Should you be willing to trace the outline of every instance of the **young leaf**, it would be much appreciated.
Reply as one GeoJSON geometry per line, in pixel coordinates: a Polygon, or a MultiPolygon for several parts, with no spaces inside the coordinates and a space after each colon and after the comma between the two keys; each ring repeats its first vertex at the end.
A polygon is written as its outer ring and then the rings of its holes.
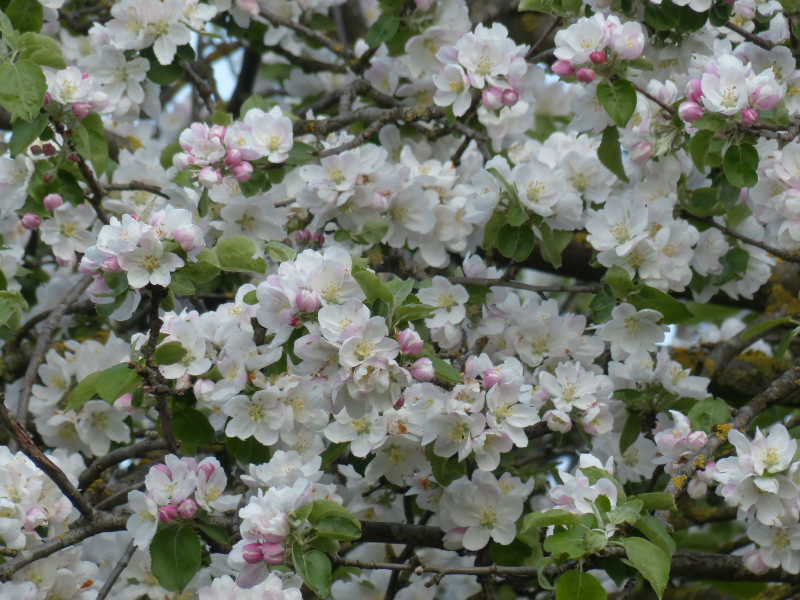
{"type": "Polygon", "coordinates": [[[80,382],[69,394],[66,409],[68,411],[73,410],[77,411],[89,400],[97,394],[96,387],[96,382],[100,375],[100,372],[96,372],[89,375],[80,382]]]}
{"type": "Polygon", "coordinates": [[[688,142],[687,147],[691,155],[693,161],[698,170],[702,173],[705,171],[706,163],[706,158],[709,150],[709,146],[714,136],[714,132],[709,130],[700,130],[695,133],[688,142]]]}
{"type": "Polygon", "coordinates": [[[649,286],[641,285],[634,294],[630,295],[630,303],[639,310],[648,309],[656,310],[661,313],[663,318],[658,322],[661,324],[680,324],[694,317],[685,304],[667,294],[649,286]]]}
{"type": "Polygon", "coordinates": [[[173,413],[172,420],[173,431],[177,439],[195,446],[200,446],[210,444],[214,442],[215,432],[213,427],[206,416],[196,409],[191,407],[187,407],[177,412],[173,413]]]}
{"type": "Polygon", "coordinates": [[[758,182],[757,170],[759,162],[758,153],[753,145],[743,143],[738,146],[730,146],[725,153],[723,164],[724,172],[729,182],[734,186],[741,188],[753,188],[758,182]]]}
{"type": "MultiPolygon", "coordinates": [[[[11,112],[14,117],[30,122],[38,113],[43,103],[47,86],[42,68],[30,61],[23,60],[13,64],[9,63],[0,65],[0,80],[3,84],[0,88],[0,106],[11,112]]],[[[34,4],[41,6],[34,0],[34,4]]]]}
{"type": "Polygon", "coordinates": [[[662,596],[669,578],[670,560],[662,550],[652,543],[641,538],[632,537],[623,539],[623,543],[628,558],[634,566],[651,585],[659,598],[662,596]]]}
{"type": "Polygon", "coordinates": [[[394,37],[398,30],[400,25],[400,21],[395,15],[387,14],[382,14],[373,24],[367,32],[365,41],[370,48],[375,48],[386,42],[390,41],[394,37]]]}
{"type": "Polygon", "coordinates": [[[157,532],[150,545],[151,569],[160,586],[169,591],[176,592],[182,592],[186,586],[193,578],[201,566],[201,545],[197,534],[189,527],[183,527],[177,530],[165,528],[157,532]]]}
{"type": "Polygon", "coordinates": [[[455,368],[438,357],[432,356],[428,358],[432,361],[436,376],[453,383],[464,383],[460,373],[455,368]]]}
{"type": "Polygon", "coordinates": [[[641,432],[641,423],[639,415],[629,413],[620,437],[619,446],[620,452],[623,456],[627,449],[631,447],[637,440],[641,432]]]}
{"type": "Polygon", "coordinates": [[[619,129],[614,125],[609,125],[604,130],[602,136],[601,143],[598,149],[598,157],[602,165],[624,182],[628,183],[629,180],[625,172],[622,159],[621,146],[619,140],[619,129]]]}
{"type": "Polygon", "coordinates": [[[349,518],[333,515],[329,515],[322,518],[316,526],[318,535],[324,537],[342,541],[350,541],[359,539],[361,536],[361,529],[360,522],[349,518]]]}
{"type": "Polygon", "coordinates": [[[518,262],[524,261],[530,254],[533,249],[535,241],[535,236],[530,226],[514,227],[507,224],[501,227],[497,236],[497,246],[500,253],[507,258],[511,258],[518,262]]]}
{"type": "Polygon", "coordinates": [[[234,236],[220,241],[217,245],[215,249],[219,262],[219,266],[222,270],[236,272],[248,272],[253,271],[264,274],[266,268],[266,264],[263,259],[259,257],[253,258],[256,253],[256,248],[252,240],[245,236],[234,236]]]}
{"type": "Polygon", "coordinates": [[[632,84],[626,80],[621,79],[616,81],[611,85],[603,83],[598,86],[596,91],[598,100],[614,123],[620,127],[625,127],[635,111],[637,100],[636,91],[632,84]]]}
{"type": "Polygon", "coordinates": [[[750,338],[779,325],[790,323],[792,323],[792,319],[788,317],[783,317],[781,318],[773,319],[765,321],[748,328],[740,334],[740,340],[745,341],[750,338]]]}
{"type": "Polygon", "coordinates": [[[173,341],[159,345],[154,352],[154,359],[157,364],[162,365],[171,365],[180,362],[186,356],[187,351],[183,346],[180,341],[173,341]]]}
{"type": "Polygon", "coordinates": [[[709,397],[694,405],[689,412],[688,417],[694,430],[701,430],[710,435],[712,425],[727,423],[731,420],[731,413],[730,408],[723,399],[709,397]]]}
{"type": "Polygon", "coordinates": [[[125,394],[132,393],[142,385],[142,380],[134,369],[129,368],[127,363],[122,363],[100,372],[96,382],[96,390],[98,395],[107,402],[112,403],[125,394]]]}
{"type": "Polygon", "coordinates": [[[554,525],[580,525],[581,521],[580,516],[562,509],[552,509],[542,512],[535,512],[530,514],[525,517],[521,531],[524,532],[532,528],[547,527],[554,525]]]}

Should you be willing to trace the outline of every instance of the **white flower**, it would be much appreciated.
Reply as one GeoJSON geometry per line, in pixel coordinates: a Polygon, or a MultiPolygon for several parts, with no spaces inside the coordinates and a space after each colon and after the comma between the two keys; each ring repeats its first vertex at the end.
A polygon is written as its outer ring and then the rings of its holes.
{"type": "Polygon", "coordinates": [[[794,524],[788,527],[778,526],[767,526],[757,522],[752,522],[747,529],[747,535],[751,540],[759,545],[758,554],[763,563],[771,568],[781,568],[789,573],[796,574],[800,571],[800,525],[794,524]]]}
{"type": "Polygon", "coordinates": [[[64,203],[53,212],[54,219],[45,221],[40,227],[42,240],[51,246],[55,256],[69,262],[75,258],[75,252],[85,252],[95,241],[95,236],[88,229],[94,222],[96,218],[94,209],[87,204],[82,204],[76,207],[68,203],[64,203]]]}
{"type": "Polygon", "coordinates": [[[529,393],[523,393],[517,384],[511,382],[509,383],[495,385],[486,395],[486,404],[488,409],[487,420],[488,425],[507,434],[517,447],[526,447],[528,442],[524,428],[540,421],[537,409],[522,402],[523,398],[530,398],[529,393]]]}
{"type": "Polygon", "coordinates": [[[708,110],[726,115],[735,115],[748,106],[747,76],[749,72],[749,67],[745,67],[738,58],[729,55],[718,57],[713,69],[707,67],[701,78],[701,87],[703,95],[703,104],[708,110]]]}
{"type": "Polygon", "coordinates": [[[586,228],[589,233],[587,240],[593,248],[599,251],[614,250],[618,256],[623,256],[629,253],[637,243],[647,237],[648,213],[646,208],[634,209],[629,200],[611,196],[606,202],[601,210],[588,212],[591,216],[586,223],[586,228]]]}
{"type": "Polygon", "coordinates": [[[76,428],[82,441],[88,445],[95,456],[103,456],[108,453],[111,441],[122,443],[130,441],[130,430],[124,422],[127,415],[117,410],[112,405],[102,401],[90,401],[85,404],[78,417],[76,428]]]}
{"type": "Polygon", "coordinates": [[[562,170],[553,170],[550,166],[535,159],[531,159],[531,161],[516,168],[513,175],[513,179],[522,205],[543,217],[549,217],[553,215],[553,207],[565,193],[565,178],[562,170]]]}
{"type": "Polygon", "coordinates": [[[432,285],[419,291],[417,295],[420,301],[435,308],[433,316],[426,319],[425,323],[430,327],[442,327],[449,324],[457,325],[463,321],[466,315],[464,305],[470,297],[464,286],[451,284],[445,277],[436,276],[432,280],[432,285]]]}
{"type": "Polygon", "coordinates": [[[224,405],[223,412],[232,418],[226,428],[226,435],[235,437],[245,440],[253,436],[261,443],[267,446],[275,444],[278,440],[280,430],[284,420],[284,408],[277,393],[271,390],[260,390],[254,394],[251,399],[243,395],[235,396],[224,405]]]}
{"type": "Polygon", "coordinates": [[[481,549],[489,543],[490,538],[502,545],[509,545],[516,536],[515,522],[522,515],[523,505],[522,499],[509,495],[505,497],[496,485],[483,484],[476,487],[472,486],[465,487],[458,502],[452,507],[451,518],[458,526],[467,528],[462,543],[466,549],[476,551],[481,549]]]}
{"type": "Polygon", "coordinates": [[[452,64],[445,66],[439,74],[432,78],[437,88],[437,92],[434,96],[434,103],[438,106],[448,106],[452,105],[454,116],[463,116],[471,105],[470,80],[461,66],[452,64]]]}
{"type": "Polygon", "coordinates": [[[13,211],[20,209],[24,205],[27,194],[27,189],[34,171],[34,162],[24,153],[19,153],[13,159],[8,156],[0,156],[0,189],[3,193],[2,207],[8,210],[13,211]]]}
{"type": "Polygon", "coordinates": [[[611,320],[598,327],[599,335],[603,341],[611,342],[611,351],[613,360],[623,360],[629,355],[641,348],[651,352],[656,350],[656,344],[664,341],[666,332],[670,329],[667,325],[657,325],[663,316],[660,312],[648,309],[637,311],[635,307],[624,302],[613,309],[611,320]]]}
{"type": "Polygon", "coordinates": [[[135,288],[141,288],[150,283],[164,287],[168,286],[171,280],[170,273],[183,266],[184,262],[178,255],[171,252],[164,252],[162,242],[158,239],[153,231],[146,231],[139,239],[139,246],[133,250],[121,252],[118,256],[119,265],[127,272],[129,285],[135,288]]]}
{"type": "Polygon", "coordinates": [[[158,506],[152,497],[140,491],[131,491],[128,495],[128,503],[132,513],[127,522],[126,527],[133,537],[135,545],[141,550],[147,549],[157,530],[158,522],[158,506]]]}
{"type": "Polygon", "coordinates": [[[596,376],[594,372],[583,369],[579,363],[564,362],[555,367],[555,376],[543,370],[539,372],[539,382],[541,387],[547,391],[557,410],[568,412],[575,408],[583,410],[589,409],[595,401],[597,392],[602,380],[600,376],[596,376]]]}
{"type": "Polygon", "coordinates": [[[330,423],[324,430],[325,436],[334,443],[351,442],[350,451],[357,457],[366,457],[369,453],[382,445],[386,439],[387,431],[387,422],[385,417],[379,415],[377,409],[373,408],[359,419],[354,419],[347,413],[347,409],[342,409],[335,417],[335,421],[330,423]]]}
{"type": "Polygon", "coordinates": [[[457,453],[459,462],[463,460],[470,454],[472,447],[472,439],[482,433],[485,427],[486,419],[482,412],[468,415],[460,412],[454,412],[446,415],[437,415],[430,418],[424,423],[425,433],[421,444],[426,445],[435,439],[434,452],[437,456],[450,457],[457,453]]]}
{"type": "Polygon", "coordinates": [[[267,113],[255,108],[248,111],[243,120],[245,124],[251,128],[254,149],[262,156],[266,156],[270,163],[277,163],[284,162],[288,157],[288,152],[293,148],[293,126],[289,118],[284,116],[280,107],[276,106],[267,113]]]}

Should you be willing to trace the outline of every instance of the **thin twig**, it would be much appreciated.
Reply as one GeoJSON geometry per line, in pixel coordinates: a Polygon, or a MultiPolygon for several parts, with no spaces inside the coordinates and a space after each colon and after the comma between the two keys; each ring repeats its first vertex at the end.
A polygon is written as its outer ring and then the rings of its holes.
{"type": "Polygon", "coordinates": [[[40,331],[35,348],[26,372],[20,396],[16,417],[23,430],[27,425],[28,409],[32,388],[36,379],[40,365],[43,360],[54,332],[64,315],[93,281],[93,277],[88,275],[81,278],[57,307],[51,312],[40,331]]]}
{"type": "Polygon", "coordinates": [[[108,510],[122,504],[126,503],[128,500],[128,494],[133,491],[142,490],[146,487],[146,482],[140,482],[111,495],[94,505],[96,510],[108,510]]]}
{"type": "Polygon", "coordinates": [[[110,184],[103,184],[102,186],[106,192],[113,191],[144,191],[169,199],[169,196],[163,192],[161,187],[136,181],[131,181],[133,182],[110,184]]]}
{"type": "Polygon", "coordinates": [[[767,50],[771,50],[775,44],[756,35],[742,28],[730,21],[725,23],[724,27],[736,33],[747,40],[767,50]]]}
{"type": "Polygon", "coordinates": [[[718,223],[712,219],[701,219],[702,222],[719,230],[726,235],[736,238],[745,243],[762,249],[771,254],[785,261],[789,262],[800,263],[800,254],[794,253],[786,250],[775,248],[769,245],[744,235],[724,225],[718,223]]]}
{"type": "Polygon", "coordinates": [[[105,600],[105,599],[123,571],[126,567],[137,549],[132,540],[112,571],[96,598],[96,600],[105,600]]]}
{"type": "Polygon", "coordinates": [[[216,104],[212,97],[213,92],[211,88],[208,84],[193,68],[187,61],[184,61],[184,66],[186,78],[190,80],[205,106],[211,116],[217,111],[216,104]]]}
{"type": "Polygon", "coordinates": [[[352,51],[343,44],[330,39],[322,33],[309,28],[291,20],[280,16],[266,10],[262,9],[260,15],[253,17],[256,21],[264,23],[265,21],[274,26],[282,26],[292,30],[318,44],[327,48],[332,52],[347,61],[348,63],[356,59],[352,51]]]}
{"type": "Polygon", "coordinates": [[[525,59],[526,61],[533,57],[541,46],[546,40],[561,23],[562,19],[559,15],[555,20],[548,29],[534,44],[525,55],[525,59]]]}
{"type": "Polygon", "coordinates": [[[99,478],[104,471],[119,464],[124,461],[134,458],[141,458],[152,452],[166,449],[166,444],[164,440],[160,439],[155,431],[147,432],[147,439],[135,443],[129,446],[122,447],[110,452],[104,456],[98,458],[78,476],[78,485],[80,489],[85,490],[95,481],[99,478]]]}
{"type": "Polygon", "coordinates": [[[471,285],[508,287],[537,293],[558,292],[587,293],[598,293],[603,286],[602,284],[594,284],[583,286],[536,286],[514,281],[505,281],[502,279],[491,279],[467,277],[450,277],[449,281],[456,284],[471,285]]]}

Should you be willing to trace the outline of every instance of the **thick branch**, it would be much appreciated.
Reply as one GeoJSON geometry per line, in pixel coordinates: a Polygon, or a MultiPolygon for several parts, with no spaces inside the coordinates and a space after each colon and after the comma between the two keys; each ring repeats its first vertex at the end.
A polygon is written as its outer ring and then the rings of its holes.
{"type": "Polygon", "coordinates": [[[105,470],[115,466],[126,460],[134,458],[140,458],[154,451],[165,450],[167,447],[166,442],[158,437],[156,432],[148,432],[147,439],[140,441],[128,446],[110,452],[104,456],[98,458],[78,476],[78,485],[80,489],[84,490],[100,477],[105,470]]]}

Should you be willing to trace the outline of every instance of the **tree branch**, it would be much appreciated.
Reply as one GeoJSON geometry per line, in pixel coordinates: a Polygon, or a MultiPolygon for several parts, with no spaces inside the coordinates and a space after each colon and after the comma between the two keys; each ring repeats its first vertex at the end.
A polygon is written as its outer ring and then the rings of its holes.
{"type": "Polygon", "coordinates": [[[50,313],[41,330],[30,361],[26,371],[16,415],[17,421],[23,429],[27,426],[28,407],[33,386],[37,376],[39,367],[43,360],[54,332],[64,315],[90,285],[93,281],[93,277],[88,275],[82,277],[57,307],[50,313]]]}
{"type": "Polygon", "coordinates": [[[759,248],[785,261],[789,262],[800,263],[800,254],[781,249],[775,248],[757,240],[748,237],[724,225],[718,223],[712,219],[701,219],[702,222],[721,231],[724,234],[735,238],[745,243],[759,248]]]}
{"type": "Polygon", "coordinates": [[[104,471],[126,460],[134,458],[141,458],[152,452],[167,449],[166,441],[158,438],[157,432],[152,431],[147,433],[147,439],[135,443],[127,447],[120,448],[94,460],[91,465],[82,472],[78,478],[78,487],[85,491],[93,482],[97,480],[104,471]]]}
{"type": "Polygon", "coordinates": [[[595,284],[583,286],[535,286],[514,281],[506,281],[502,279],[490,279],[466,277],[450,277],[449,281],[454,284],[473,285],[477,285],[491,287],[496,286],[513,288],[537,293],[556,292],[587,293],[596,293],[601,290],[604,284],[595,284]]]}
{"type": "Polygon", "coordinates": [[[96,600],[105,600],[110,591],[129,562],[137,549],[132,540],[112,571],[96,598],[96,600]]]}

